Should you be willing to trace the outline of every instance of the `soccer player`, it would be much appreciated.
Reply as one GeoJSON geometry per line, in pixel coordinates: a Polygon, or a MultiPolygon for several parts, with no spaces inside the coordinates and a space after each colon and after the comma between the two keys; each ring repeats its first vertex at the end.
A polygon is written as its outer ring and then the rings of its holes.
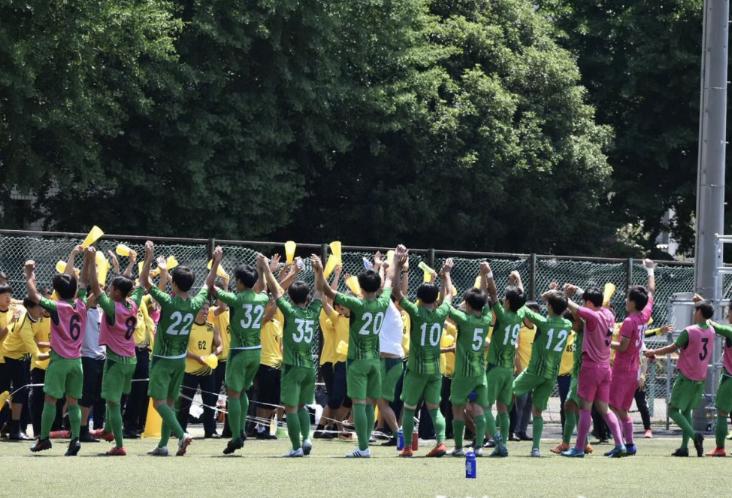
{"type": "MultiPolygon", "coordinates": [[[[159,325],[154,344],[149,383],[148,394],[153,400],[153,405],[162,418],[161,440],[156,448],[148,453],[154,456],[168,456],[167,446],[171,431],[178,437],[177,456],[183,456],[192,441],[191,436],[184,432],[177,419],[174,409],[175,403],[180,393],[180,388],[185,372],[185,361],[187,354],[189,334],[196,315],[204,304],[208,295],[208,287],[213,285],[222,252],[219,246],[214,251],[213,263],[205,284],[193,298],[189,293],[195,281],[195,274],[188,268],[181,265],[174,268],[171,273],[173,296],[154,286],[150,279],[150,270],[154,253],[154,244],[148,240],[145,245],[145,258],[140,278],[140,283],[160,305],[161,309],[159,325]]],[[[164,268],[163,262],[159,260],[158,265],[164,268]]]]}
{"type": "Polygon", "coordinates": [[[122,396],[130,393],[132,380],[135,371],[137,359],[134,334],[137,326],[137,314],[145,290],[139,287],[133,290],[134,282],[126,276],[116,276],[109,286],[107,293],[103,290],[95,272],[91,272],[89,279],[93,295],[102,311],[99,339],[99,346],[106,346],[106,358],[103,368],[103,375],[101,387],[101,397],[106,401],[106,413],[104,429],[100,437],[108,441],[114,440],[116,445],[105,454],[109,456],[126,456],[126,451],[123,444],[123,428],[121,406],[122,396]]]}
{"type": "MultiPolygon", "coordinates": [[[[471,393],[476,392],[476,397],[471,411],[475,428],[475,456],[482,456],[482,445],[485,438],[486,425],[485,408],[488,404],[487,397],[486,370],[484,357],[486,340],[494,315],[486,304],[487,298],[486,291],[495,294],[495,285],[489,263],[483,262],[480,266],[481,289],[468,289],[463,296],[463,303],[460,310],[449,305],[449,317],[455,322],[457,329],[455,356],[455,367],[451,384],[450,400],[452,405],[453,419],[453,434],[455,447],[451,454],[455,457],[464,456],[463,443],[463,435],[465,424],[465,408],[471,398],[471,393]]],[[[445,276],[446,284],[450,290],[450,271],[453,261],[447,260],[445,276]]],[[[449,291],[445,296],[451,295],[449,291]]]]}
{"type": "MultiPolygon", "coordinates": [[[[46,354],[46,359],[37,358],[32,361],[30,375],[30,381],[33,386],[30,391],[29,407],[31,414],[31,420],[33,428],[33,433],[37,438],[41,431],[41,416],[44,405],[44,400],[43,387],[45,380],[46,370],[50,362],[50,354],[46,354]]],[[[31,324],[34,332],[34,339],[41,353],[50,353],[50,342],[51,322],[50,315],[47,310],[41,308],[42,312],[41,319],[36,322],[31,324]]],[[[50,289],[46,288],[42,292],[43,297],[50,297],[51,293],[50,289]]]]}
{"type": "Polygon", "coordinates": [[[502,302],[498,301],[494,286],[489,286],[488,290],[495,318],[495,323],[492,336],[490,341],[486,371],[487,395],[485,408],[486,430],[493,436],[495,448],[490,457],[505,457],[509,455],[506,445],[510,423],[508,412],[513,396],[513,376],[516,350],[520,329],[525,316],[525,297],[519,272],[513,271],[509,277],[509,284],[506,289],[504,298],[502,302]],[[498,420],[497,424],[492,412],[493,403],[497,404],[498,420]]]}
{"type": "Polygon", "coordinates": [[[677,363],[678,374],[674,382],[669,405],[669,416],[682,430],[682,445],[671,456],[688,457],[688,442],[692,438],[698,457],[703,457],[703,434],[694,431],[691,421],[691,411],[697,406],[702,396],[709,363],[713,354],[715,334],[715,330],[707,322],[713,317],[714,311],[713,305],[696,294],[694,298],[695,305],[694,320],[695,324],[687,327],[681,333],[673,344],[657,349],[645,351],[645,356],[650,359],[679,351],[679,355],[677,363]]]}
{"type": "MultiPolygon", "coordinates": [[[[720,381],[715,400],[715,406],[717,410],[717,416],[715,432],[716,446],[715,450],[707,454],[707,456],[720,457],[726,456],[725,447],[725,441],[728,431],[727,418],[732,411],[732,325],[722,325],[714,322],[710,322],[716,334],[721,335],[724,339],[724,351],[722,361],[723,367],[721,372],[720,381]]],[[[729,306],[727,312],[727,319],[732,324],[732,306],[729,306]]]]}
{"type": "Polygon", "coordinates": [[[86,327],[81,349],[81,356],[84,382],[82,396],[78,403],[81,407],[82,415],[80,438],[80,442],[84,443],[88,442],[93,443],[100,441],[91,435],[88,427],[90,415],[92,412],[96,430],[103,426],[105,418],[105,406],[101,393],[103,373],[106,356],[105,347],[99,343],[101,324],[101,318],[97,303],[96,295],[92,293],[87,297],[87,314],[86,327]]]}
{"type": "Polygon", "coordinates": [[[352,409],[358,440],[358,447],[346,457],[371,458],[371,453],[368,446],[370,433],[374,426],[374,403],[381,395],[381,368],[379,354],[379,333],[384,321],[386,310],[390,303],[392,276],[392,269],[386,272],[383,278],[380,273],[373,270],[364,270],[358,276],[358,281],[363,294],[362,298],[347,295],[334,291],[327,283],[321,270],[322,262],[318,263],[317,255],[313,260],[317,287],[321,294],[335,303],[351,310],[349,337],[347,377],[347,393],[354,403],[352,409]]]}
{"type": "MultiPolygon", "coordinates": [[[[610,407],[616,415],[623,429],[624,441],[627,453],[630,457],[638,452],[633,439],[633,421],[628,412],[633,402],[638,385],[641,351],[647,327],[652,314],[653,306],[653,298],[655,291],[654,262],[646,258],[643,263],[648,275],[648,287],[634,286],[629,289],[626,299],[626,308],[627,316],[621,326],[619,335],[620,341],[611,343],[611,348],[616,351],[612,372],[612,379],[610,387],[610,407]]],[[[612,451],[605,456],[614,456],[612,451]]]]}
{"type": "MultiPolygon", "coordinates": [[[[626,456],[627,451],[624,445],[620,426],[614,413],[608,410],[610,383],[612,374],[609,363],[610,359],[610,347],[615,319],[613,312],[608,308],[603,306],[604,300],[603,292],[599,288],[593,287],[582,292],[583,306],[579,306],[570,299],[568,303],[569,309],[585,321],[582,343],[582,361],[578,382],[578,395],[580,399],[580,412],[577,438],[575,447],[560,453],[564,457],[584,457],[586,444],[592,418],[591,410],[594,405],[610,429],[616,446],[609,456],[616,457],[626,456]]],[[[569,299],[579,290],[575,285],[565,284],[564,290],[569,299]]]]}
{"type": "MultiPolygon", "coordinates": [[[[532,397],[530,392],[519,396],[515,396],[514,402],[509,414],[510,418],[509,441],[531,441],[532,439],[527,433],[528,424],[531,417],[532,409],[532,397]]],[[[537,329],[533,322],[525,318],[520,329],[518,343],[516,348],[514,381],[528,366],[531,358],[533,344],[537,329]]],[[[540,308],[536,302],[526,303],[526,307],[540,313],[540,308]]]]}
{"type": "Polygon", "coordinates": [[[543,428],[543,420],[542,413],[546,408],[555,383],[565,345],[572,330],[572,322],[562,317],[567,307],[567,298],[562,292],[555,290],[549,290],[542,295],[542,299],[546,302],[548,316],[545,317],[529,308],[525,308],[525,316],[536,325],[537,330],[533,345],[531,358],[527,369],[518,376],[513,384],[513,392],[517,397],[531,391],[532,397],[532,422],[533,440],[530,456],[535,457],[540,457],[540,444],[543,428]]]}
{"type": "Polygon", "coordinates": [[[399,305],[410,316],[410,352],[402,392],[403,407],[402,420],[405,446],[399,456],[409,457],[413,455],[411,447],[407,442],[411,442],[414,428],[414,415],[419,401],[423,399],[432,420],[436,437],[436,446],[427,453],[426,457],[440,457],[446,455],[445,438],[445,421],[439,409],[442,378],[440,371],[440,342],[445,321],[449,315],[452,296],[450,282],[450,273],[452,261],[448,260],[443,268],[441,290],[433,283],[422,283],[417,290],[418,305],[404,297],[401,285],[401,273],[407,258],[406,249],[400,246],[396,250],[394,260],[395,264],[393,286],[394,297],[398,299],[399,305]],[[440,291],[444,297],[442,304],[437,304],[440,291]]]}
{"type": "Polygon", "coordinates": [[[25,273],[27,292],[30,300],[39,304],[50,313],[52,321],[50,343],[51,349],[49,366],[46,373],[44,389],[45,396],[40,436],[30,451],[37,452],[52,448],[49,436],[50,430],[56,416],[56,401],[65,395],[71,431],[71,439],[65,456],[76,456],[81,448],[79,441],[81,412],[78,401],[82,394],[83,376],[81,357],[81,346],[86,324],[86,303],[85,305],[87,275],[94,270],[94,254],[83,250],[81,246],[77,246],[71,252],[65,273],[54,275],[52,283],[54,290],[59,297],[59,301],[53,301],[42,296],[37,290],[35,274],[35,262],[31,260],[25,262],[25,273]],[[77,298],[77,281],[74,271],[74,259],[80,252],[84,252],[84,262],[80,276],[78,294],[77,298]]]}
{"type": "MultiPolygon", "coordinates": [[[[293,448],[286,456],[291,457],[302,457],[310,454],[312,447],[310,436],[310,415],[304,405],[314,402],[315,378],[315,367],[313,362],[312,343],[322,305],[318,292],[310,301],[310,289],[304,281],[297,281],[290,285],[287,291],[290,301],[283,297],[283,292],[274,277],[266,259],[262,254],[257,254],[258,271],[264,274],[268,287],[284,317],[283,348],[283,369],[281,379],[281,401],[285,405],[288,433],[293,448]]],[[[323,271],[322,266],[317,268],[321,260],[313,258],[313,267],[316,274],[323,271]]]]}
{"type": "MultiPolygon", "coordinates": [[[[246,392],[251,386],[260,366],[261,354],[261,329],[264,323],[265,311],[269,297],[256,289],[263,289],[263,275],[252,265],[239,265],[234,272],[236,283],[236,292],[228,292],[216,287],[211,288],[213,295],[230,308],[230,325],[231,341],[225,376],[225,382],[228,398],[228,419],[232,437],[223,452],[228,455],[243,447],[244,443],[243,425],[249,409],[249,399],[246,392]]],[[[218,264],[215,257],[213,263],[218,264]]]]}
{"type": "MultiPolygon", "coordinates": [[[[218,357],[218,365],[214,372],[214,393],[220,393],[223,386],[231,341],[230,326],[230,311],[228,306],[219,299],[216,299],[215,305],[209,308],[209,312],[208,321],[214,324],[220,332],[222,349],[218,357]]],[[[223,289],[229,289],[229,277],[227,273],[226,275],[216,279],[216,286],[223,289]]],[[[221,437],[226,437],[230,438],[230,429],[228,421],[228,415],[224,415],[224,425],[221,437]]],[[[211,437],[218,437],[218,434],[214,433],[211,437]]]]}

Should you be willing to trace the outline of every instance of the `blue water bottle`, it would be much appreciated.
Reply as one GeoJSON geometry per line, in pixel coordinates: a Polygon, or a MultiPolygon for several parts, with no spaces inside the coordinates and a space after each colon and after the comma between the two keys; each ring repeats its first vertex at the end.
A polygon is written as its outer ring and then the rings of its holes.
{"type": "Polygon", "coordinates": [[[465,463],[466,479],[475,479],[477,474],[476,456],[472,450],[465,453],[465,463]]]}
{"type": "Polygon", "coordinates": [[[399,428],[397,432],[397,443],[396,447],[397,451],[400,451],[404,449],[404,434],[402,428],[399,428]]]}

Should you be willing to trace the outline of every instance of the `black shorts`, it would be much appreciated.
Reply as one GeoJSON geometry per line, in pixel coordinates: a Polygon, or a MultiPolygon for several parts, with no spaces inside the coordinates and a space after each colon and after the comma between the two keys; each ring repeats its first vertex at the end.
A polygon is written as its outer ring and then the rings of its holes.
{"type": "Polygon", "coordinates": [[[100,399],[101,395],[102,380],[105,360],[82,357],[83,377],[83,392],[82,397],[79,401],[80,405],[87,408],[91,407],[100,399]]]}
{"type": "Polygon", "coordinates": [[[23,404],[27,401],[29,393],[29,387],[23,387],[30,383],[30,359],[14,359],[5,357],[5,363],[2,374],[4,378],[0,380],[1,387],[0,392],[7,390],[11,392],[16,391],[12,397],[12,403],[17,404],[23,404]]]}
{"type": "Polygon", "coordinates": [[[328,397],[328,407],[332,409],[337,409],[344,405],[346,397],[346,366],[345,362],[340,362],[336,363],[325,363],[319,367],[325,384],[328,397]]]}
{"type": "Polygon", "coordinates": [[[255,377],[255,381],[257,389],[257,402],[268,404],[261,407],[267,409],[271,409],[275,407],[268,405],[280,405],[280,370],[266,365],[260,365],[255,377]]]}

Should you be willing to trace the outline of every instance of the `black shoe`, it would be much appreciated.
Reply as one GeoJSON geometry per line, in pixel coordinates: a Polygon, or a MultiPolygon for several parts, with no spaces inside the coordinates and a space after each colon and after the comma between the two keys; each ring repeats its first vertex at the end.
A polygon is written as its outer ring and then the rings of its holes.
{"type": "Polygon", "coordinates": [[[533,439],[533,438],[528,436],[525,432],[519,432],[521,433],[517,433],[517,435],[520,441],[532,441],[533,439]]]}
{"type": "Polygon", "coordinates": [[[671,456],[678,457],[687,457],[689,456],[688,449],[686,448],[679,448],[676,450],[671,455],[671,456]]]}
{"type": "Polygon", "coordinates": [[[219,433],[214,432],[212,433],[207,433],[204,435],[204,439],[218,439],[222,437],[218,434],[219,433]]]}
{"type": "Polygon", "coordinates": [[[245,442],[240,438],[236,438],[238,439],[233,439],[228,442],[226,447],[223,451],[223,454],[228,455],[233,453],[237,450],[243,448],[245,442]]]}
{"type": "Polygon", "coordinates": [[[76,456],[79,452],[81,448],[81,445],[78,438],[73,438],[69,443],[69,444],[68,448],[65,454],[65,456],[76,456]]]}
{"type": "Polygon", "coordinates": [[[496,442],[492,439],[490,440],[488,440],[484,445],[485,448],[495,448],[496,446],[496,442]]]}
{"type": "Polygon", "coordinates": [[[381,446],[390,447],[396,447],[397,445],[397,438],[395,437],[393,437],[381,444],[381,446]]]}
{"type": "Polygon", "coordinates": [[[29,441],[34,439],[21,432],[17,432],[19,433],[11,433],[7,439],[12,442],[29,441]]]}
{"type": "Polygon", "coordinates": [[[512,432],[509,436],[509,441],[511,441],[516,442],[521,441],[520,437],[513,433],[512,432]]]}
{"type": "Polygon", "coordinates": [[[140,439],[140,435],[137,431],[131,430],[127,430],[129,431],[123,431],[123,438],[126,439],[140,439]]]}
{"type": "Polygon", "coordinates": [[[50,449],[52,448],[52,443],[49,441],[51,440],[47,438],[45,439],[40,439],[36,440],[36,443],[29,449],[33,452],[38,452],[50,449]]]}
{"type": "Polygon", "coordinates": [[[313,436],[314,439],[320,439],[325,438],[325,434],[326,434],[323,428],[319,428],[314,431],[313,436]]]}
{"type": "Polygon", "coordinates": [[[694,434],[693,441],[697,454],[698,457],[703,457],[704,453],[703,445],[704,437],[701,433],[698,432],[694,434]]]}
{"type": "Polygon", "coordinates": [[[79,442],[90,443],[96,443],[100,442],[98,438],[93,437],[88,431],[80,433],[79,442]]]}
{"type": "Polygon", "coordinates": [[[256,437],[257,440],[270,440],[277,439],[276,435],[272,435],[267,431],[263,431],[261,432],[257,432],[256,437]]]}

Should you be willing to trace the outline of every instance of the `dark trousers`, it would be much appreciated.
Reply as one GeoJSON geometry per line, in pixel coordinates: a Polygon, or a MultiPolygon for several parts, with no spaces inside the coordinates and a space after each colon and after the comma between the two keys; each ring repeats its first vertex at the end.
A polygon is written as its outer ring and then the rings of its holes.
{"type": "Polygon", "coordinates": [[[124,430],[127,432],[139,432],[144,430],[148,406],[148,398],[147,393],[148,385],[148,381],[143,379],[147,379],[149,375],[149,367],[150,359],[148,349],[136,349],[136,358],[137,362],[130,393],[127,397],[124,412],[124,430]]]}
{"type": "MultiPolygon", "coordinates": [[[[219,361],[218,365],[214,373],[214,386],[213,391],[217,393],[221,393],[222,388],[224,384],[227,361],[219,361]]],[[[231,434],[228,422],[228,415],[225,415],[222,434],[223,437],[231,437],[231,434]]]]}
{"type": "Polygon", "coordinates": [[[78,401],[80,406],[91,409],[90,416],[93,420],[95,429],[99,429],[103,427],[106,413],[106,407],[105,402],[101,396],[101,387],[105,360],[82,357],[82,363],[84,379],[83,384],[83,393],[82,398],[78,401]]]}
{"type": "Polygon", "coordinates": [[[442,378],[441,396],[440,409],[445,419],[446,425],[446,440],[453,437],[452,423],[453,421],[453,416],[452,405],[450,401],[451,383],[453,379],[446,377],[442,378]]]}
{"type": "Polygon", "coordinates": [[[611,435],[609,429],[606,424],[602,415],[596,409],[593,404],[592,410],[593,430],[593,434],[597,439],[601,441],[605,441],[609,440],[611,435]]]}
{"type": "Polygon", "coordinates": [[[565,416],[564,404],[568,396],[569,391],[571,382],[571,375],[563,375],[557,377],[557,384],[559,393],[560,401],[560,417],[562,429],[564,428],[565,416]]]}
{"type": "Polygon", "coordinates": [[[634,397],[635,401],[643,422],[644,430],[648,430],[651,429],[651,422],[650,415],[646,399],[646,395],[644,389],[638,388],[635,393],[634,397]]]}
{"type": "Polygon", "coordinates": [[[190,399],[194,397],[199,386],[201,390],[201,397],[204,405],[202,418],[205,434],[210,435],[216,432],[216,424],[214,418],[214,409],[209,407],[215,407],[218,398],[217,394],[214,394],[214,374],[206,375],[195,375],[186,373],[183,379],[179,401],[178,421],[185,432],[189,419],[190,407],[193,401],[190,399]]]}
{"type": "MultiPolygon", "coordinates": [[[[29,372],[30,368],[30,359],[22,359],[18,360],[6,357],[1,371],[0,369],[0,392],[9,391],[12,395],[12,403],[26,405],[28,398],[29,390],[26,386],[30,380],[29,372]]],[[[21,431],[20,423],[11,425],[11,432],[17,432],[21,431]]],[[[11,419],[10,410],[3,410],[6,422],[11,419]]]]}
{"type": "Polygon", "coordinates": [[[529,421],[531,419],[532,409],[532,400],[531,393],[527,393],[520,396],[516,396],[510,411],[510,433],[526,434],[529,421]]]}
{"type": "MultiPolygon", "coordinates": [[[[41,417],[44,404],[44,400],[43,385],[31,387],[29,403],[30,404],[31,420],[33,428],[33,433],[36,437],[40,434],[41,424],[41,417]]],[[[31,384],[44,384],[46,370],[35,368],[31,370],[31,384]]]]}

